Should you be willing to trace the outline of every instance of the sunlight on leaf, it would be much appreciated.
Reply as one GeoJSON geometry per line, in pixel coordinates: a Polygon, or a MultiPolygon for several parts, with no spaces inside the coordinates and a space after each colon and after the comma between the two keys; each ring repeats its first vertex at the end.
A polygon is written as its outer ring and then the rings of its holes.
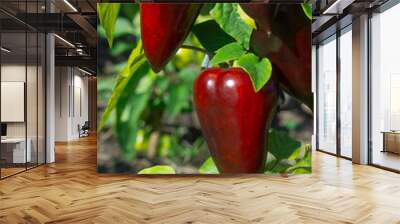
{"type": "Polygon", "coordinates": [[[101,26],[105,29],[106,36],[110,47],[112,47],[113,43],[114,34],[115,26],[119,12],[121,4],[119,3],[98,3],[97,7],[98,9],[98,13],[101,26]]]}
{"type": "Polygon", "coordinates": [[[215,55],[210,62],[211,65],[214,66],[224,62],[228,62],[232,60],[235,60],[239,58],[245,54],[245,50],[243,48],[239,43],[235,42],[227,45],[226,45],[218,50],[217,50],[215,55]]]}
{"type": "Polygon", "coordinates": [[[312,20],[312,9],[311,4],[307,3],[302,3],[301,6],[305,15],[311,20],[312,20]]]}
{"type": "Polygon", "coordinates": [[[272,73],[272,67],[271,63],[268,58],[263,58],[260,60],[256,55],[251,53],[248,53],[240,57],[236,63],[236,65],[244,69],[249,74],[255,91],[257,92],[262,89],[263,86],[270,80],[272,73]]]}
{"type": "Polygon", "coordinates": [[[253,30],[253,27],[247,24],[242,18],[239,13],[239,3],[217,3],[214,8],[210,12],[211,16],[213,17],[223,30],[231,36],[237,41],[241,43],[245,49],[249,49],[250,40],[251,34],[253,30]]]}
{"type": "Polygon", "coordinates": [[[164,165],[159,165],[155,166],[143,169],[142,170],[137,173],[139,174],[176,174],[175,170],[172,167],[164,165]]]}
{"type": "Polygon", "coordinates": [[[147,61],[142,51],[142,45],[139,40],[137,47],[132,51],[127,63],[121,72],[115,84],[110,98],[98,128],[98,133],[102,129],[110,114],[114,109],[121,95],[125,90],[125,88],[135,73],[140,67],[142,65],[147,61]]]}
{"type": "Polygon", "coordinates": [[[217,167],[216,167],[214,162],[212,158],[210,156],[202,165],[199,170],[199,173],[202,174],[217,174],[219,173],[217,167]]]}
{"type": "Polygon", "coordinates": [[[243,21],[248,25],[254,29],[257,29],[256,23],[253,18],[252,18],[242,9],[240,5],[238,7],[238,12],[243,21]]]}
{"type": "Polygon", "coordinates": [[[151,77],[154,73],[152,72],[148,63],[144,63],[135,73],[136,73],[131,79],[127,85],[125,89],[128,91],[124,91],[121,95],[116,106],[116,122],[117,137],[122,149],[123,155],[125,159],[133,159],[136,153],[135,146],[137,133],[139,129],[140,119],[145,110],[148,106],[148,104],[151,95],[151,91],[146,91],[142,92],[138,91],[138,87],[145,79],[151,83],[147,84],[149,87],[152,83],[152,78],[151,77]],[[134,91],[129,91],[131,90],[136,90],[134,91]]]}
{"type": "Polygon", "coordinates": [[[297,163],[294,166],[290,167],[286,170],[286,173],[301,174],[308,174],[312,172],[312,154],[310,145],[305,145],[303,149],[304,149],[304,156],[298,160],[297,159],[297,163]]]}

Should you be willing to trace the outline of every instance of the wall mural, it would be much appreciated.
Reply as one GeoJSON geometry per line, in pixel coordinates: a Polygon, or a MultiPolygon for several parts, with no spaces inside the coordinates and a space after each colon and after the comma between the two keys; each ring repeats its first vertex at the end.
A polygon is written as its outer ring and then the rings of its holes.
{"type": "Polygon", "coordinates": [[[307,4],[229,3],[186,4],[125,3],[98,3],[98,112],[100,121],[98,129],[98,171],[103,173],[164,174],[212,174],[245,173],[284,174],[300,174],[311,173],[311,138],[313,126],[313,97],[311,89],[311,7],[307,4]]]}

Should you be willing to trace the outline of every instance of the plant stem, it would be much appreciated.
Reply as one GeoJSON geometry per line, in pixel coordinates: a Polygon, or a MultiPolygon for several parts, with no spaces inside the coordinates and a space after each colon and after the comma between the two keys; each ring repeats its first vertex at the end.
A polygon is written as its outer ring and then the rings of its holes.
{"type": "Polygon", "coordinates": [[[181,48],[195,50],[195,51],[199,51],[205,54],[209,55],[210,59],[212,55],[213,54],[205,49],[199,47],[188,45],[182,45],[181,48]]]}

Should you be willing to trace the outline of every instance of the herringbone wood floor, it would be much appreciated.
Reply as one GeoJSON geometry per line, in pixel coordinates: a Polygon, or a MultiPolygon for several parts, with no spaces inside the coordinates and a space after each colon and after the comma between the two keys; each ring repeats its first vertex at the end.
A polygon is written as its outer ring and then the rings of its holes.
{"type": "Polygon", "coordinates": [[[100,175],[96,173],[96,145],[95,138],[91,137],[78,142],[57,145],[57,163],[40,167],[10,178],[0,181],[0,223],[153,223],[275,223],[400,223],[400,175],[366,166],[352,165],[349,161],[340,159],[321,153],[315,153],[313,158],[314,171],[312,175],[292,176],[288,178],[277,176],[186,177],[137,177],[126,175],[100,175]]]}

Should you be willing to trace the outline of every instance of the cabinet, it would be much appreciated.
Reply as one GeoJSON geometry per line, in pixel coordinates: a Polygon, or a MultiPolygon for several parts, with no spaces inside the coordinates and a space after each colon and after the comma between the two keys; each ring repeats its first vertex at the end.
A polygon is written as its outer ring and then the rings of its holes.
{"type": "Polygon", "coordinates": [[[383,134],[383,152],[390,152],[398,154],[400,154],[400,132],[382,132],[383,134]]]}

